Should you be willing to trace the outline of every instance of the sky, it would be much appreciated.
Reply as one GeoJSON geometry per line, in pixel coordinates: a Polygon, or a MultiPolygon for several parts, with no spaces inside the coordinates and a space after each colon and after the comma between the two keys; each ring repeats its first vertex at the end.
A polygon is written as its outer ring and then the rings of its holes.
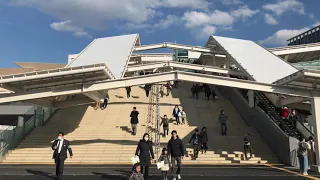
{"type": "Polygon", "coordinates": [[[286,40],[320,24],[320,0],[0,0],[0,68],[16,67],[13,62],[36,62],[67,63],[67,54],[76,54],[86,47],[93,39],[103,37],[135,33],[139,33],[142,44],[148,44],[164,42],[176,42],[182,44],[204,46],[211,35],[253,40],[265,47],[277,47],[286,45],[286,40]]]}

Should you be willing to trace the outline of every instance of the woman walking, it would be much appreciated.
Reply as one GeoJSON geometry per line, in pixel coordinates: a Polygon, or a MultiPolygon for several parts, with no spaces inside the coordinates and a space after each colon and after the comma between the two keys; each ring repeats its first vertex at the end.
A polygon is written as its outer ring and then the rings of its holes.
{"type": "Polygon", "coordinates": [[[208,148],[208,144],[207,146],[208,141],[207,128],[205,127],[203,127],[201,132],[200,135],[201,149],[202,155],[204,151],[205,155],[208,148]]]}
{"type": "Polygon", "coordinates": [[[175,117],[176,121],[176,124],[179,125],[180,123],[179,116],[181,116],[181,113],[179,108],[177,104],[173,110],[172,116],[175,117]]]}
{"type": "Polygon", "coordinates": [[[152,143],[149,139],[149,134],[145,133],[147,134],[144,134],[143,139],[140,140],[137,147],[135,155],[139,157],[141,169],[141,173],[144,174],[144,179],[147,180],[149,175],[149,167],[151,164],[151,156],[153,160],[154,159],[154,155],[153,150],[152,143]]]}
{"type": "Polygon", "coordinates": [[[297,152],[299,160],[300,169],[300,173],[302,173],[304,175],[308,175],[307,170],[308,172],[308,164],[307,151],[311,149],[311,148],[310,144],[306,143],[304,138],[300,137],[299,140],[300,142],[298,144],[298,150],[297,152]]]}

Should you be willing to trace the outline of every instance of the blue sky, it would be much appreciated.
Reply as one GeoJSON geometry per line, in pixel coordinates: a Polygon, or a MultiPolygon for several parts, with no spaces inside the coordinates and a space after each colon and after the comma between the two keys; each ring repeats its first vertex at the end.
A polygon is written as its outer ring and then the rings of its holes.
{"type": "Polygon", "coordinates": [[[15,67],[13,61],[38,62],[66,63],[68,54],[78,53],[95,38],[139,32],[142,44],[157,43],[167,41],[176,41],[177,43],[204,46],[210,35],[214,35],[254,40],[266,47],[284,46],[287,39],[302,32],[320,23],[319,0],[189,0],[0,0],[0,55],[1,67],[15,67]]]}

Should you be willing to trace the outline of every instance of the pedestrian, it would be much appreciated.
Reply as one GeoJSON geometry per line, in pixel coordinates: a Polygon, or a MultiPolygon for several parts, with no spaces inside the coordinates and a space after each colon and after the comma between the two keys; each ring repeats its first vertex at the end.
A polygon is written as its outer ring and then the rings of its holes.
{"type": "Polygon", "coordinates": [[[186,118],[186,114],[183,108],[181,112],[180,111],[181,116],[182,124],[185,124],[186,118]]]}
{"type": "Polygon", "coordinates": [[[153,150],[152,143],[149,139],[149,135],[150,134],[146,133],[142,136],[144,137],[139,141],[136,151],[135,155],[139,157],[141,169],[141,173],[144,174],[144,179],[147,180],[149,175],[149,167],[151,164],[151,158],[154,159],[154,155],[153,150]]]}
{"type": "Polygon", "coordinates": [[[314,139],[311,135],[308,139],[308,142],[311,147],[312,148],[308,150],[308,162],[309,166],[314,165],[316,165],[316,160],[315,145],[314,139]]]}
{"type": "Polygon", "coordinates": [[[132,131],[132,135],[136,135],[137,131],[137,125],[139,122],[138,117],[139,113],[136,109],[136,107],[133,107],[133,110],[130,115],[131,119],[130,124],[131,122],[132,131]]]}
{"type": "Polygon", "coordinates": [[[53,158],[55,162],[56,168],[56,172],[57,180],[61,180],[63,175],[64,165],[64,163],[67,158],[67,150],[69,153],[71,159],[73,157],[73,153],[71,148],[70,143],[68,140],[64,139],[64,134],[63,132],[59,132],[58,134],[58,138],[53,142],[52,146],[52,150],[54,150],[53,154],[53,158]]]}
{"type": "Polygon", "coordinates": [[[175,108],[173,110],[172,116],[175,118],[177,126],[178,124],[179,126],[180,122],[179,117],[181,116],[180,109],[177,104],[176,106],[175,104],[175,108]]]}
{"type": "Polygon", "coordinates": [[[101,108],[101,102],[100,101],[96,102],[96,103],[94,107],[94,110],[98,110],[96,109],[101,108]]]}
{"type": "Polygon", "coordinates": [[[201,87],[198,83],[197,85],[196,83],[195,90],[196,99],[199,99],[199,92],[201,91],[201,87]]]}
{"type": "Polygon", "coordinates": [[[191,89],[193,99],[194,97],[195,99],[196,89],[196,85],[193,85],[191,89]]]}
{"type": "Polygon", "coordinates": [[[175,130],[174,129],[171,133],[172,136],[168,143],[167,147],[168,151],[168,155],[171,156],[172,174],[174,174],[173,176],[173,180],[176,180],[176,178],[181,179],[181,174],[180,176],[181,171],[181,167],[183,158],[185,153],[185,148],[182,141],[177,134],[177,131],[175,130]],[[176,161],[177,163],[177,167],[178,167],[176,172],[174,172],[176,164],[175,166],[176,161]]]}
{"type": "Polygon", "coordinates": [[[163,148],[162,151],[162,153],[158,160],[158,162],[163,162],[164,166],[159,169],[162,171],[162,179],[164,180],[168,180],[168,172],[170,168],[170,159],[169,157],[167,148],[163,148]]]}
{"type": "Polygon", "coordinates": [[[150,84],[146,84],[144,87],[146,93],[146,97],[149,97],[149,93],[151,89],[151,85],[150,84]]]}
{"type": "Polygon", "coordinates": [[[246,134],[244,138],[244,150],[245,160],[248,160],[252,158],[252,154],[251,141],[251,136],[250,134],[246,134]],[[250,158],[247,157],[248,151],[250,154],[250,158]]]}
{"type": "Polygon", "coordinates": [[[167,88],[167,95],[165,96],[169,96],[171,92],[172,86],[170,82],[168,82],[166,86],[167,88]]]}
{"type": "Polygon", "coordinates": [[[131,96],[130,92],[131,94],[131,87],[129,85],[127,88],[126,86],[127,98],[130,98],[131,96]]]}
{"type": "Polygon", "coordinates": [[[211,92],[211,90],[209,86],[207,86],[205,90],[206,96],[208,100],[210,100],[211,92]]]}
{"type": "Polygon", "coordinates": [[[206,153],[207,149],[208,151],[208,146],[207,142],[208,144],[208,139],[207,128],[205,127],[203,127],[201,132],[200,135],[201,149],[202,155],[204,151],[205,155],[206,153]]]}
{"type": "Polygon", "coordinates": [[[160,93],[162,99],[164,95],[164,86],[163,83],[160,87],[160,93]]]}
{"type": "Polygon", "coordinates": [[[225,114],[224,110],[221,110],[221,112],[219,116],[219,121],[221,126],[221,130],[222,136],[228,135],[227,134],[227,116],[225,114]]]}
{"type": "Polygon", "coordinates": [[[193,154],[194,156],[192,160],[196,160],[198,158],[198,154],[200,149],[200,137],[199,130],[197,129],[195,129],[195,133],[192,136],[189,141],[189,144],[192,144],[193,148],[193,152],[194,152],[193,154]]]}
{"type": "Polygon", "coordinates": [[[163,119],[162,117],[162,121],[160,125],[161,126],[162,124],[163,128],[163,132],[165,138],[168,134],[169,130],[169,118],[168,120],[167,115],[164,115],[163,119]]]}
{"type": "Polygon", "coordinates": [[[214,100],[215,100],[217,95],[216,94],[213,88],[212,90],[212,94],[211,92],[213,99],[214,100]]]}
{"type": "Polygon", "coordinates": [[[137,164],[134,164],[132,171],[132,173],[129,180],[144,180],[143,174],[141,172],[141,167],[139,163],[135,163],[137,164]]]}
{"type": "Polygon", "coordinates": [[[297,153],[298,155],[300,167],[300,173],[304,175],[308,175],[307,170],[308,172],[308,164],[307,151],[311,149],[310,143],[309,145],[302,136],[301,138],[300,136],[299,140],[297,153]]]}
{"type": "Polygon", "coordinates": [[[102,109],[101,107],[102,110],[106,108],[108,104],[108,101],[109,97],[108,92],[105,97],[104,101],[102,105],[102,109]]]}

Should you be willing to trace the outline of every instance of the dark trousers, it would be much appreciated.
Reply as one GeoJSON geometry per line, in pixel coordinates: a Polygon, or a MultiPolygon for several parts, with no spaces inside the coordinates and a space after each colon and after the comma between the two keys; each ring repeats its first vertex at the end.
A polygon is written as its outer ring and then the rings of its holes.
{"type": "Polygon", "coordinates": [[[58,154],[55,159],[56,171],[57,180],[58,178],[59,180],[62,179],[63,172],[64,168],[64,163],[65,159],[61,159],[60,156],[60,154],[58,154]]]}
{"type": "Polygon", "coordinates": [[[198,159],[199,149],[200,149],[199,145],[193,145],[193,150],[194,154],[193,152],[194,156],[194,161],[197,157],[198,159]]]}
{"type": "Polygon", "coordinates": [[[108,104],[108,99],[104,99],[103,106],[103,108],[106,108],[108,104]]]}
{"type": "Polygon", "coordinates": [[[168,178],[168,171],[162,171],[162,178],[163,180],[167,180],[168,178]]]}
{"type": "Polygon", "coordinates": [[[192,92],[192,97],[195,98],[195,94],[196,93],[192,92]]]}
{"type": "Polygon", "coordinates": [[[203,149],[205,153],[206,152],[208,148],[208,147],[207,143],[202,143],[201,146],[201,150],[203,154],[203,149]]]}
{"type": "Polygon", "coordinates": [[[182,124],[185,124],[185,119],[186,118],[182,117],[182,124]]]}
{"type": "Polygon", "coordinates": [[[165,136],[167,136],[169,133],[169,127],[163,127],[164,135],[165,136]]]}
{"type": "Polygon", "coordinates": [[[149,90],[146,90],[146,97],[149,97],[149,90]]]}
{"type": "Polygon", "coordinates": [[[137,124],[131,124],[132,130],[132,134],[135,135],[136,135],[137,131],[137,124]]]}
{"type": "Polygon", "coordinates": [[[196,94],[196,99],[199,99],[199,93],[198,92],[194,93],[196,94]]]}
{"type": "MultiPolygon", "coordinates": [[[[178,167],[176,172],[176,176],[178,174],[180,174],[181,170],[181,157],[171,157],[172,170],[172,174],[174,174],[175,166],[176,166],[175,162],[177,162],[177,167],[178,167]]],[[[175,178],[175,175],[174,176],[175,178]]]]}
{"type": "Polygon", "coordinates": [[[222,135],[226,135],[227,131],[227,124],[225,123],[221,123],[221,131],[222,135]]]}
{"type": "Polygon", "coordinates": [[[177,125],[181,124],[180,123],[180,120],[178,115],[175,116],[177,125]]]}
{"type": "Polygon", "coordinates": [[[144,176],[144,180],[147,180],[149,176],[149,166],[141,166],[141,172],[144,176]]]}
{"type": "Polygon", "coordinates": [[[247,157],[247,153],[250,152],[250,158],[252,158],[252,149],[250,145],[244,145],[244,149],[245,159],[249,159],[247,157]]]}
{"type": "Polygon", "coordinates": [[[131,97],[130,96],[131,91],[127,91],[127,98],[131,97]]]}

